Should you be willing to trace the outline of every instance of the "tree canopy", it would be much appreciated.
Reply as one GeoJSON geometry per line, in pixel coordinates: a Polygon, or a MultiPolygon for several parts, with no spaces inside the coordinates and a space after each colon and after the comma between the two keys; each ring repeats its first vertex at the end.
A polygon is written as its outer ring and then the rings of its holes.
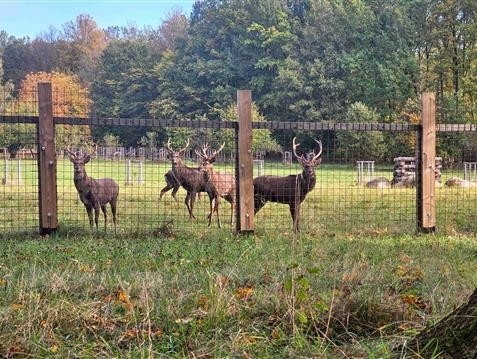
{"type": "MultiPolygon", "coordinates": [[[[13,94],[17,96],[22,82],[29,73],[54,72],[75,75],[81,85],[90,90],[93,114],[110,117],[151,118],[223,119],[224,109],[234,103],[237,89],[250,89],[259,114],[269,121],[285,120],[290,121],[347,122],[356,109],[358,103],[373,112],[372,121],[387,122],[405,122],[419,115],[419,109],[408,104],[417,103],[422,91],[434,91],[438,96],[438,121],[476,123],[477,6],[474,0],[398,0],[385,2],[372,0],[202,0],[195,3],[189,16],[176,11],[155,28],[119,27],[99,28],[90,15],[82,14],[59,30],[51,28],[33,40],[13,38],[4,32],[0,33],[0,51],[3,67],[2,84],[13,83],[13,94]]],[[[135,145],[146,135],[146,130],[107,129],[94,130],[94,136],[103,137],[107,132],[117,136],[124,145],[135,145]]]]}

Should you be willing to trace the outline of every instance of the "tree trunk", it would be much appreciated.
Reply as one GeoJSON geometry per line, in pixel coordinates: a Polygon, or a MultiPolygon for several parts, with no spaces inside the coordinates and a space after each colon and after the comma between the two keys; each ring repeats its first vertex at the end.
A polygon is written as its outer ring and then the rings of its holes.
{"type": "Polygon", "coordinates": [[[416,353],[425,358],[437,357],[442,358],[463,359],[477,359],[477,289],[475,289],[467,303],[460,306],[440,321],[434,325],[425,329],[421,332],[408,343],[399,348],[400,352],[416,353]]]}

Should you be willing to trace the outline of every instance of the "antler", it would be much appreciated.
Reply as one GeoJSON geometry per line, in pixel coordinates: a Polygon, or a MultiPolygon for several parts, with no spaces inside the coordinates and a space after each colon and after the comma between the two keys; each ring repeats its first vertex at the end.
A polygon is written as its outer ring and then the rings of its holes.
{"type": "Polygon", "coordinates": [[[221,152],[225,145],[225,142],[224,142],[221,147],[217,150],[213,150],[215,151],[212,153],[211,157],[215,157],[217,154],[221,152]]]}
{"type": "Polygon", "coordinates": [[[173,150],[170,146],[170,139],[169,137],[166,145],[167,150],[170,150],[168,151],[173,152],[173,150]]]}
{"type": "Polygon", "coordinates": [[[65,150],[65,151],[68,155],[71,158],[76,158],[76,152],[74,152],[70,149],[69,144],[65,150]]]}
{"type": "MultiPolygon", "coordinates": [[[[166,147],[170,152],[174,152],[175,151],[171,148],[170,139],[169,137],[168,139],[168,143],[167,141],[166,147]]],[[[187,139],[187,143],[186,143],[185,147],[177,151],[178,152],[184,152],[187,148],[189,145],[189,139],[187,139]]]]}
{"type": "MultiPolygon", "coordinates": [[[[314,140],[319,146],[319,151],[316,155],[315,154],[311,160],[308,160],[309,163],[311,163],[315,164],[317,161],[321,156],[322,152],[322,145],[321,141],[314,139],[314,140]]],[[[307,161],[304,156],[303,154],[299,156],[297,155],[296,150],[296,149],[300,144],[295,142],[296,138],[295,136],[293,139],[293,153],[296,157],[299,162],[302,163],[303,161],[307,161]]]]}
{"type": "Polygon", "coordinates": [[[321,141],[314,139],[315,142],[320,146],[320,150],[319,150],[318,154],[317,154],[313,157],[311,161],[314,162],[316,162],[320,157],[322,153],[322,149],[323,150],[321,141]]]}
{"type": "Polygon", "coordinates": [[[89,153],[88,151],[85,156],[87,155],[92,156],[96,153],[98,146],[97,144],[92,143],[92,149],[89,153]]]}
{"type": "Polygon", "coordinates": [[[207,159],[208,158],[207,151],[209,148],[209,147],[208,143],[204,143],[206,144],[202,145],[201,151],[198,151],[196,148],[195,152],[198,156],[199,157],[203,160],[207,159]]]}
{"type": "Polygon", "coordinates": [[[293,140],[293,153],[296,157],[297,159],[300,163],[304,160],[306,159],[304,158],[303,154],[300,156],[298,156],[296,152],[296,148],[301,144],[298,143],[297,145],[295,141],[296,141],[296,137],[294,137],[293,140]]]}

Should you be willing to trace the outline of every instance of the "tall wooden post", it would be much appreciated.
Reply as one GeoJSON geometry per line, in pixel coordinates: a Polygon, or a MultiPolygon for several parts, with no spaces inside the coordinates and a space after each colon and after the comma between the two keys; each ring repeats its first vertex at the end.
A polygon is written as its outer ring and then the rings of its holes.
{"type": "Polygon", "coordinates": [[[252,141],[252,102],[250,90],[239,90],[237,93],[238,119],[238,147],[237,151],[238,155],[238,159],[237,163],[238,169],[238,181],[237,230],[241,233],[253,232],[254,228],[254,209],[253,186],[253,164],[252,141]]]}
{"type": "Polygon", "coordinates": [[[38,90],[39,121],[37,126],[38,134],[38,161],[39,183],[39,216],[40,220],[39,227],[41,235],[49,234],[57,229],[58,224],[57,211],[57,200],[56,167],[55,134],[53,119],[52,90],[51,83],[38,83],[38,90]]]}
{"type": "Polygon", "coordinates": [[[417,192],[417,221],[418,229],[422,231],[429,232],[435,231],[436,221],[435,192],[435,166],[436,150],[435,93],[422,93],[422,121],[421,130],[418,135],[416,164],[417,168],[416,188],[417,192]]]}

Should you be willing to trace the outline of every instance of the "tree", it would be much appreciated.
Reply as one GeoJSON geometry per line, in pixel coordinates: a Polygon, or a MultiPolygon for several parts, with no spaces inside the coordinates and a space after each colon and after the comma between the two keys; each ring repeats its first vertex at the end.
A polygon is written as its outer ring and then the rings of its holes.
{"type": "MultiPolygon", "coordinates": [[[[41,72],[28,74],[22,82],[18,98],[18,106],[24,114],[34,115],[38,114],[38,110],[37,106],[38,100],[37,87],[39,82],[51,82],[53,94],[53,115],[61,117],[85,117],[89,116],[91,102],[86,88],[80,85],[78,77],[56,72],[50,73],[41,72]]],[[[61,148],[73,143],[78,143],[85,139],[90,137],[90,130],[88,126],[61,125],[56,127],[56,145],[61,148]]]]}
{"type": "MultiPolygon", "coordinates": [[[[130,40],[113,40],[104,51],[101,57],[97,75],[92,87],[92,97],[94,104],[94,110],[97,115],[107,117],[134,118],[147,118],[151,116],[149,108],[151,103],[157,96],[157,80],[153,75],[154,64],[161,59],[161,54],[154,51],[154,48],[149,46],[148,40],[144,38],[130,40]]],[[[148,129],[145,128],[94,128],[94,138],[102,138],[107,132],[120,137],[122,144],[135,146],[148,129]]]]}
{"type": "Polygon", "coordinates": [[[273,84],[270,80],[276,75],[278,63],[286,57],[283,46],[287,43],[287,39],[291,36],[287,13],[283,10],[285,1],[268,0],[252,1],[233,0],[229,1],[208,0],[195,3],[192,11],[188,36],[184,44],[177,49],[171,62],[162,69],[159,97],[166,105],[180,103],[181,115],[191,117],[205,115],[213,120],[219,118],[221,108],[226,104],[233,103],[238,88],[250,88],[256,96],[258,105],[273,84]]]}
{"type": "Polygon", "coordinates": [[[64,37],[68,45],[64,50],[65,55],[69,61],[62,64],[68,65],[70,70],[77,75],[81,82],[85,85],[91,84],[95,77],[96,67],[103,50],[107,44],[107,39],[104,31],[98,27],[96,23],[90,15],[84,14],[80,14],[75,21],[67,22],[64,26],[64,37]]]}
{"type": "Polygon", "coordinates": [[[0,113],[5,113],[10,112],[14,101],[13,90],[14,92],[14,87],[12,82],[10,81],[6,81],[3,85],[1,80],[3,77],[3,69],[2,60],[0,56],[0,113]]]}
{"type": "MultiPolygon", "coordinates": [[[[367,160],[384,161],[383,156],[386,154],[383,133],[378,131],[337,131],[336,136],[338,142],[337,151],[340,156],[348,161],[367,160]]],[[[375,110],[369,108],[362,103],[358,102],[351,105],[346,116],[347,122],[354,123],[378,123],[379,117],[375,110]]]]}
{"type": "Polygon", "coordinates": [[[447,358],[451,359],[460,358],[475,358],[477,354],[477,290],[476,288],[469,298],[468,302],[462,305],[453,311],[437,323],[426,328],[410,341],[406,345],[396,348],[396,352],[401,353],[404,351],[412,353],[418,353],[420,358],[425,358],[436,357],[439,352],[439,358],[447,358]]]}
{"type": "Polygon", "coordinates": [[[24,39],[10,39],[3,50],[2,57],[3,62],[4,78],[11,81],[14,85],[17,90],[20,85],[21,81],[26,73],[30,70],[29,62],[31,58],[28,46],[24,39]]]}
{"type": "MultiPolygon", "coordinates": [[[[280,153],[282,149],[278,142],[274,139],[270,130],[266,129],[261,129],[253,131],[252,151],[255,156],[259,153],[280,153]]],[[[221,144],[225,142],[224,151],[230,153],[235,151],[235,138],[234,140],[235,131],[230,129],[218,129],[212,130],[211,137],[212,141],[211,146],[218,148],[221,144]]],[[[228,121],[236,121],[238,118],[238,110],[236,105],[229,105],[221,111],[221,119],[228,121]]],[[[252,118],[254,122],[265,122],[265,117],[259,113],[258,106],[254,103],[252,103],[252,118]]]]}
{"type": "Polygon", "coordinates": [[[426,15],[425,22],[421,24],[417,39],[417,49],[419,57],[422,75],[422,86],[423,90],[436,92],[437,98],[440,108],[441,116],[447,120],[452,117],[461,121],[464,113],[467,121],[471,120],[475,121],[475,113],[462,107],[468,103],[472,104],[475,96],[475,87],[469,79],[473,76],[475,68],[475,61],[477,57],[477,44],[475,40],[477,33],[477,4],[473,1],[445,0],[428,0],[424,9],[426,15]]]}

